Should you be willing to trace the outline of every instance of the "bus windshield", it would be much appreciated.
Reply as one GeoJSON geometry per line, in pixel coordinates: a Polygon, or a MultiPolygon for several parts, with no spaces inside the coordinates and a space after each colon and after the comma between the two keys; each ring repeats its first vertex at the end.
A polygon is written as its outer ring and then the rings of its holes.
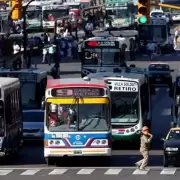
{"type": "Polygon", "coordinates": [[[121,19],[125,18],[129,18],[129,14],[127,8],[128,7],[122,7],[119,9],[107,9],[106,12],[107,16],[114,18],[112,19],[117,18],[123,18],[121,19]]]}
{"type": "Polygon", "coordinates": [[[99,64],[106,65],[119,64],[120,62],[120,55],[119,57],[120,50],[115,48],[89,48],[84,50],[84,57],[83,62],[84,60],[83,64],[86,65],[101,65],[99,64]]]}
{"type": "Polygon", "coordinates": [[[20,82],[22,83],[21,88],[21,92],[22,104],[22,108],[25,109],[32,109],[33,107],[35,110],[38,106],[36,100],[35,94],[36,90],[36,83],[24,83],[20,82]]]}
{"type": "Polygon", "coordinates": [[[112,103],[111,120],[112,124],[121,123],[137,123],[139,118],[139,98],[138,92],[111,92],[112,103]]]}
{"type": "Polygon", "coordinates": [[[28,11],[27,9],[26,14],[27,21],[33,21],[31,20],[41,21],[41,15],[42,11],[40,10],[28,11]]]}
{"type": "Polygon", "coordinates": [[[109,129],[109,125],[110,123],[108,122],[109,116],[109,104],[61,104],[57,104],[47,103],[47,124],[49,131],[54,132],[78,131],[106,131],[109,129]]]}
{"type": "Polygon", "coordinates": [[[68,13],[67,9],[55,9],[51,10],[44,10],[43,13],[43,20],[46,21],[52,21],[53,20],[54,21],[59,18],[65,16],[69,15],[68,14],[68,13]]]}

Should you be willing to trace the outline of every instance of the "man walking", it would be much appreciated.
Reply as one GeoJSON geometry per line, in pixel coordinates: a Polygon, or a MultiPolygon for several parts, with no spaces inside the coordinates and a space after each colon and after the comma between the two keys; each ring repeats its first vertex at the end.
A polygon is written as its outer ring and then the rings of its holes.
{"type": "Polygon", "coordinates": [[[149,128],[146,126],[145,125],[142,129],[140,146],[140,153],[141,153],[143,157],[143,159],[134,164],[138,167],[136,168],[138,168],[142,170],[145,170],[146,165],[147,166],[149,158],[149,150],[151,141],[153,136],[151,136],[153,135],[149,133],[149,128]]]}

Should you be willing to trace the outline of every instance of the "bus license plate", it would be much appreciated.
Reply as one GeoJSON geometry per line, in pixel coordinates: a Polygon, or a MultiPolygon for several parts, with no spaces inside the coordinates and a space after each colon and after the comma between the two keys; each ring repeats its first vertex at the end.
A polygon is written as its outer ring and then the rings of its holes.
{"type": "Polygon", "coordinates": [[[77,155],[78,155],[82,154],[82,150],[74,150],[74,154],[77,155]]]}

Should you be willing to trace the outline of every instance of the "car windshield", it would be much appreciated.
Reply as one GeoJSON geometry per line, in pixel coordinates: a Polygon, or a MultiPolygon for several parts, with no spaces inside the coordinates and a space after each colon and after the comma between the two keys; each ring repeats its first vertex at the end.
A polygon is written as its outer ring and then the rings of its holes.
{"type": "Polygon", "coordinates": [[[29,111],[25,111],[24,113],[23,111],[22,118],[23,118],[23,122],[44,122],[44,111],[33,112],[31,111],[27,112],[29,111]]]}
{"type": "Polygon", "coordinates": [[[107,131],[109,128],[109,104],[73,104],[75,105],[67,104],[54,104],[48,103],[47,106],[47,125],[49,129],[49,131],[53,132],[80,131],[107,131]]]}
{"type": "Polygon", "coordinates": [[[154,12],[150,14],[152,15],[151,16],[155,17],[158,16],[163,16],[165,14],[161,12],[154,12]]]}
{"type": "Polygon", "coordinates": [[[151,65],[147,68],[151,71],[157,70],[158,71],[169,71],[170,69],[169,65],[165,64],[153,64],[151,65]]]}
{"type": "Polygon", "coordinates": [[[120,58],[119,53],[120,53],[119,49],[109,48],[89,48],[84,50],[84,65],[101,65],[99,64],[105,65],[109,65],[116,64],[120,63],[120,58]]]}
{"type": "Polygon", "coordinates": [[[139,105],[138,107],[139,101],[139,97],[138,92],[111,92],[112,109],[111,112],[111,122],[112,124],[121,123],[137,123],[139,118],[137,117],[139,117],[138,112],[139,114],[139,105]]]}
{"type": "Polygon", "coordinates": [[[169,135],[168,140],[180,140],[180,130],[171,130],[170,134],[169,135]]]}

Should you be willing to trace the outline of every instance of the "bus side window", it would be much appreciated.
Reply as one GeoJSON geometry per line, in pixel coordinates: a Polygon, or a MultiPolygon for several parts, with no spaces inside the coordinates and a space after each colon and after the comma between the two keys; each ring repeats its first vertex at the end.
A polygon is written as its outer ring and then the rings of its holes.
{"type": "Polygon", "coordinates": [[[5,110],[6,124],[11,125],[12,123],[12,118],[11,114],[12,116],[11,107],[11,102],[10,95],[9,93],[6,97],[5,105],[6,103],[5,108],[5,110]]]}

